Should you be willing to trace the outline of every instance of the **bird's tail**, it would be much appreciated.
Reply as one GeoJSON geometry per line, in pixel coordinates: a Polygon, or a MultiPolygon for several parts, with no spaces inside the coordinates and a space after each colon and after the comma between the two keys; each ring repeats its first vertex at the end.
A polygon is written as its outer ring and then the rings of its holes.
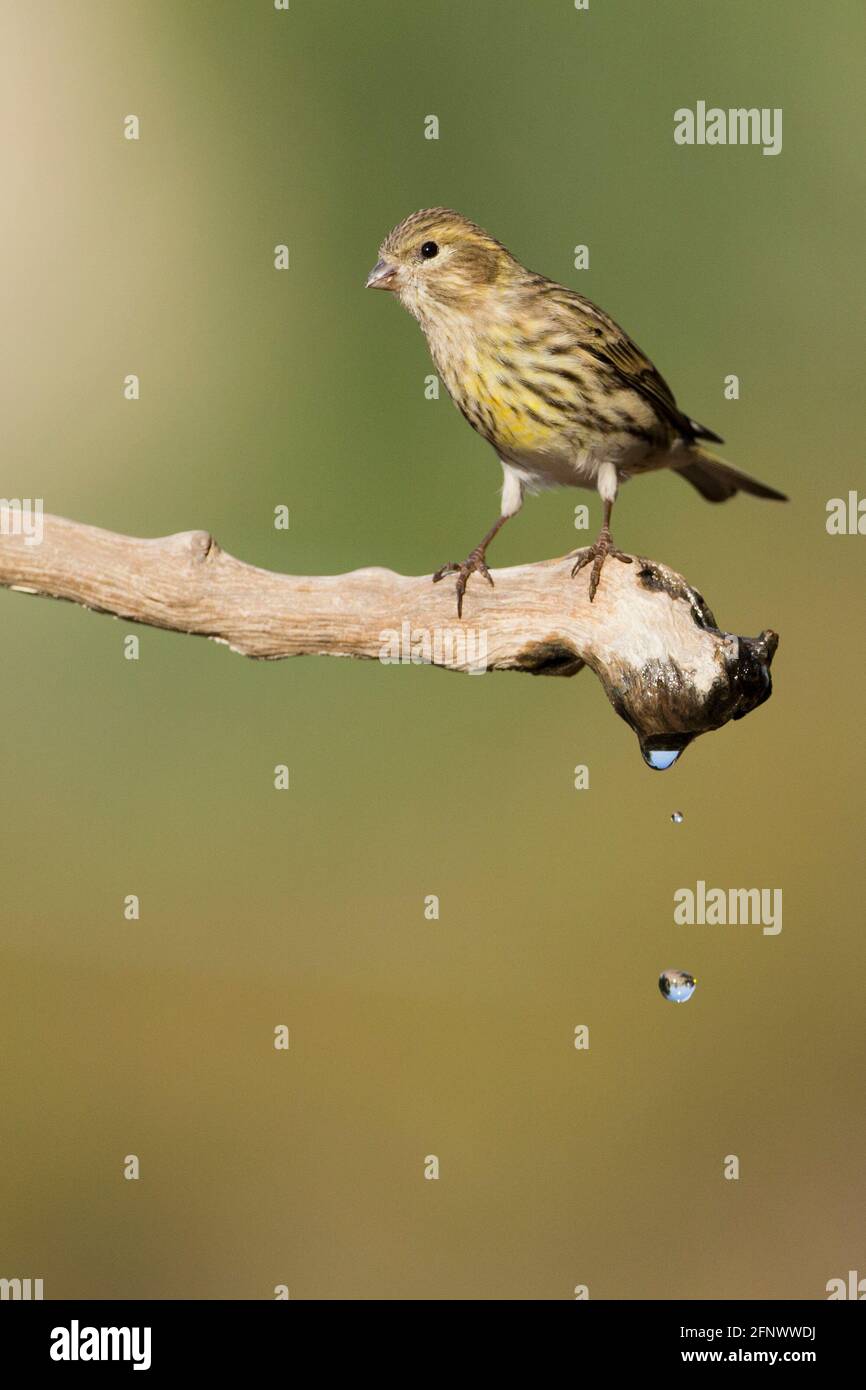
{"type": "Polygon", "coordinates": [[[740,491],[759,497],[783,501],[789,500],[784,494],[754,479],[696,445],[691,450],[687,462],[675,469],[684,477],[709,501],[718,502],[726,500],[740,491]]]}

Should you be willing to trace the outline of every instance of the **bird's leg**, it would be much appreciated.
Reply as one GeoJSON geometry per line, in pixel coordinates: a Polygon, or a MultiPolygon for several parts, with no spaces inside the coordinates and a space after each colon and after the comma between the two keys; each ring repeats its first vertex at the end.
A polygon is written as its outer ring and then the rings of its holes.
{"type": "Polygon", "coordinates": [[[493,588],[494,582],[485,561],[486,550],[501,528],[509,518],[508,513],[500,516],[481,541],[462,562],[449,562],[434,573],[432,582],[437,583],[447,575],[453,573],[457,574],[456,590],[458,618],[462,618],[463,599],[469,578],[472,573],[478,573],[487,579],[493,588]]]}
{"type": "Polygon", "coordinates": [[[614,499],[603,499],[603,523],[598,537],[593,545],[580,551],[572,570],[572,577],[592,561],[589,588],[589,597],[591,603],[598,588],[601,573],[606,557],[611,556],[625,563],[632,563],[632,558],[614,547],[610,531],[610,519],[614,499]]]}

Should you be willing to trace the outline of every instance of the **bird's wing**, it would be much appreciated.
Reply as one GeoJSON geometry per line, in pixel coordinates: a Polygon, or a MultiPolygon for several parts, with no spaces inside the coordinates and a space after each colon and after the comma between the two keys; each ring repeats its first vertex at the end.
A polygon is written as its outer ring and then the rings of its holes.
{"type": "Polygon", "coordinates": [[[664,379],[647,356],[616,322],[591,302],[576,292],[559,286],[561,293],[556,296],[563,320],[569,321],[571,330],[576,334],[578,349],[608,370],[617,385],[633,390],[649,405],[660,420],[679,435],[691,438],[696,434],[694,424],[678,407],[672,392],[664,379]]]}

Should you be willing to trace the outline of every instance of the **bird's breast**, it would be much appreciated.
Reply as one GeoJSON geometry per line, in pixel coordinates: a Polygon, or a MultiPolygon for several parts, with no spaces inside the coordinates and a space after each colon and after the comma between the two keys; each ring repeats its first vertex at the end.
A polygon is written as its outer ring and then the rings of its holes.
{"type": "Polygon", "coordinates": [[[467,420],[501,453],[540,453],[578,447],[580,440],[574,439],[576,422],[565,401],[549,390],[526,363],[521,363],[521,349],[504,335],[492,333],[482,338],[452,328],[428,334],[431,354],[449,393],[467,420]]]}

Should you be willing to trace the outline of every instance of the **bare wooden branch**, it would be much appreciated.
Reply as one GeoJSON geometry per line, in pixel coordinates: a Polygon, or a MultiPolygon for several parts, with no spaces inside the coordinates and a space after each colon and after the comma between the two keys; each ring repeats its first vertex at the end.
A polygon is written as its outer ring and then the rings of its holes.
{"type": "Polygon", "coordinates": [[[572,558],[565,558],[493,571],[495,590],[476,575],[467,591],[462,622],[457,620],[452,580],[433,586],[430,576],[406,577],[382,568],[367,568],[339,576],[300,577],[275,573],[246,564],[224,552],[209,534],[199,530],[156,539],[139,539],[45,515],[39,544],[17,532],[15,511],[0,509],[0,585],[22,592],[64,599],[135,622],[210,637],[247,656],[270,659],[311,654],[429,663],[460,671],[509,670],[568,677],[588,665],[600,679],[614,708],[636,731],[649,765],[666,766],[695,736],[743,716],[770,696],[770,665],[779,639],[769,630],[752,640],[721,633],[701,596],[668,568],[637,556],[630,565],[609,559],[594,603],[588,603],[588,570],[571,579],[572,558]]]}

